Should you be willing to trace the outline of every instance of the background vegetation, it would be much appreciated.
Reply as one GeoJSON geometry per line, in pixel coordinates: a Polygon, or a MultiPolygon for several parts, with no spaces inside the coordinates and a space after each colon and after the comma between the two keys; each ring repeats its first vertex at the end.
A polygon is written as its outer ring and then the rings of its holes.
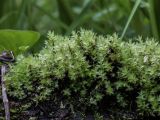
{"type": "Polygon", "coordinates": [[[160,28],[160,24],[158,23],[160,20],[160,13],[159,8],[160,0],[78,0],[80,1],[74,0],[1,0],[0,9],[0,29],[8,28],[17,29],[27,29],[39,31],[40,33],[45,34],[49,30],[54,30],[55,33],[62,34],[66,34],[66,35],[70,34],[72,30],[77,29],[81,27],[91,29],[96,32],[102,34],[117,33],[121,35],[124,28],[130,15],[134,15],[128,28],[126,32],[126,37],[131,37],[139,35],[149,37],[153,36],[159,40],[160,28]],[[137,1],[140,1],[140,5],[137,7],[133,13],[131,13],[133,7],[137,1]]]}

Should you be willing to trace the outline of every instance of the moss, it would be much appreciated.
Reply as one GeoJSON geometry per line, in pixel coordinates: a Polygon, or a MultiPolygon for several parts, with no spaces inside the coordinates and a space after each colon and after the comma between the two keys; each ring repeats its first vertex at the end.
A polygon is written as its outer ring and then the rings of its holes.
{"type": "MultiPolygon", "coordinates": [[[[26,110],[35,108],[39,105],[40,106],[53,103],[69,108],[73,111],[80,111],[84,113],[88,111],[94,111],[98,110],[101,111],[112,108],[117,108],[125,110],[137,112],[139,115],[148,116],[160,116],[160,85],[159,87],[160,79],[160,45],[152,39],[147,39],[145,43],[139,37],[136,42],[124,42],[117,37],[117,35],[107,36],[100,36],[90,31],[82,30],[78,32],[73,32],[71,36],[67,37],[56,35],[52,32],[48,32],[48,39],[43,50],[37,55],[25,57],[19,57],[15,66],[12,66],[10,73],[6,75],[8,94],[9,92],[10,100],[14,103],[18,103],[11,108],[21,113],[26,110]]],[[[52,111],[52,105],[49,112],[50,114],[52,111]]]]}

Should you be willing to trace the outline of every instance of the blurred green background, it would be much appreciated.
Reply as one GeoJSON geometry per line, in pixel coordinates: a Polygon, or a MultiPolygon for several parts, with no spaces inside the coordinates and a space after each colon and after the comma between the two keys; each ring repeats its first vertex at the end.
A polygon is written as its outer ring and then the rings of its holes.
{"type": "MultiPolygon", "coordinates": [[[[22,30],[26,29],[38,31],[44,36],[50,30],[54,30],[54,32],[58,34],[69,35],[71,31],[76,30],[80,28],[90,29],[100,34],[111,34],[116,33],[121,36],[122,33],[129,17],[132,13],[131,12],[137,0],[0,0],[0,29],[18,29],[22,30]]],[[[129,26],[125,34],[125,38],[128,37],[135,37],[138,35],[145,37],[154,37],[159,41],[160,31],[160,11],[159,7],[160,3],[160,0],[139,0],[141,4],[137,7],[133,17],[130,21],[129,26]]]]}

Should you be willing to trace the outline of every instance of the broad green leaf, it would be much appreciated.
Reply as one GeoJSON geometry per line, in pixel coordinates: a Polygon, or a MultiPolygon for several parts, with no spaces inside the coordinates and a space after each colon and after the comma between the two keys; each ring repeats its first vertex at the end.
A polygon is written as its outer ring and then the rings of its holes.
{"type": "Polygon", "coordinates": [[[16,55],[20,54],[24,52],[30,48],[39,40],[40,34],[38,32],[30,31],[13,30],[0,30],[0,52],[5,51],[3,50],[8,50],[13,51],[15,55],[16,55]]]}

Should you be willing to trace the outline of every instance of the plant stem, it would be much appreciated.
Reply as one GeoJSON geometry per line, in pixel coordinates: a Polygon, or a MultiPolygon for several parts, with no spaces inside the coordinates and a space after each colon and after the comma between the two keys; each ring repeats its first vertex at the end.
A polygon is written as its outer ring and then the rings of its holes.
{"type": "Polygon", "coordinates": [[[6,120],[10,120],[10,114],[9,107],[9,103],[6,90],[5,81],[4,76],[6,71],[6,67],[7,66],[3,65],[1,67],[1,80],[2,92],[3,104],[4,102],[5,116],[6,120]]]}

